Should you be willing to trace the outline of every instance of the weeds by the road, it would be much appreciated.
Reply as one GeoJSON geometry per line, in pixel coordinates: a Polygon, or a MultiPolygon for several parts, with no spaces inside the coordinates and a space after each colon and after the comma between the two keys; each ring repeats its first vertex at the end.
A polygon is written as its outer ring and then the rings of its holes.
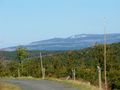
{"type": "Polygon", "coordinates": [[[99,88],[95,86],[91,85],[89,84],[91,83],[88,83],[80,81],[66,80],[57,79],[53,78],[48,78],[48,80],[52,80],[55,81],[69,85],[73,87],[75,87],[81,90],[99,90],[99,88]]]}
{"type": "Polygon", "coordinates": [[[29,76],[25,77],[8,77],[0,78],[1,79],[8,79],[6,80],[12,79],[14,79],[17,80],[15,79],[20,80],[41,80],[41,78],[36,78],[29,76]]]}
{"type": "Polygon", "coordinates": [[[20,87],[19,87],[15,85],[3,82],[0,82],[0,90],[20,90],[20,87]]]}

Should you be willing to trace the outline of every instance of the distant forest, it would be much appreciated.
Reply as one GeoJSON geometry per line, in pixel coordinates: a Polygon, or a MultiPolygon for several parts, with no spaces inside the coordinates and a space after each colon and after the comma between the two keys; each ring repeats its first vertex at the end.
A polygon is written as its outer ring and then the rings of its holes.
{"type": "MultiPolygon", "coordinates": [[[[75,69],[76,73],[76,78],[79,80],[89,81],[92,84],[97,86],[98,84],[98,72],[97,68],[98,64],[101,68],[102,76],[102,82],[104,87],[104,70],[103,72],[104,66],[104,46],[101,44],[96,44],[95,46],[88,48],[75,51],[74,50],[70,51],[29,51],[25,49],[20,48],[17,50],[12,52],[2,51],[0,53],[0,77],[8,77],[12,76],[14,77],[18,77],[18,68],[19,70],[20,76],[30,76],[38,78],[42,77],[41,76],[41,71],[40,56],[39,58],[40,52],[42,53],[43,65],[45,68],[47,78],[48,77],[62,78],[66,77],[70,75],[72,78],[71,74],[71,70],[74,69],[75,69]]],[[[120,43],[114,43],[112,44],[108,44],[107,47],[107,80],[109,88],[113,90],[114,89],[120,89],[120,43]]]]}

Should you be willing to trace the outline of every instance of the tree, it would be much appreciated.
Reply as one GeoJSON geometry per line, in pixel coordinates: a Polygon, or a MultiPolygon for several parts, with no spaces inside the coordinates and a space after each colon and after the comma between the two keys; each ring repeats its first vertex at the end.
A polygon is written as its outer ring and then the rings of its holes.
{"type": "Polygon", "coordinates": [[[28,56],[27,50],[25,48],[19,47],[16,49],[17,59],[19,63],[18,68],[18,76],[19,78],[21,74],[20,71],[24,71],[23,70],[23,60],[25,60],[28,56]],[[20,69],[21,66],[21,70],[20,69]]]}

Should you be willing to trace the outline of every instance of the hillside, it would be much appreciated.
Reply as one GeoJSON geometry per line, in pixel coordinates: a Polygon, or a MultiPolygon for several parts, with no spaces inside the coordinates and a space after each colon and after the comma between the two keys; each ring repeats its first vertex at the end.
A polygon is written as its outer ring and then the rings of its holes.
{"type": "MultiPolygon", "coordinates": [[[[76,35],[65,38],[54,38],[46,40],[39,41],[33,42],[27,45],[23,45],[22,47],[27,48],[29,50],[54,50],[52,51],[57,50],[78,50],[84,48],[90,47],[94,45],[95,43],[102,44],[104,41],[104,35],[102,34],[78,34],[80,35],[76,35]]],[[[120,34],[107,34],[107,42],[108,44],[113,43],[115,43],[120,42],[120,34]]],[[[11,47],[0,49],[3,51],[13,51],[15,50],[17,46],[15,47],[11,47]]]]}
{"type": "MultiPolygon", "coordinates": [[[[55,52],[50,55],[49,55],[43,56],[43,64],[46,70],[46,76],[49,77],[66,78],[69,74],[72,78],[71,70],[74,69],[76,70],[76,78],[79,80],[88,81],[92,84],[98,86],[98,73],[97,66],[98,64],[101,68],[102,76],[102,83],[104,84],[104,62],[104,48],[103,44],[96,44],[95,46],[79,50],[73,50],[56,53],[55,52]]],[[[108,44],[107,47],[107,77],[108,85],[111,90],[116,89],[120,90],[120,43],[114,43],[112,44],[108,44]]],[[[39,78],[41,77],[40,58],[37,56],[29,58],[27,57],[22,58],[22,63],[20,67],[21,75],[24,76],[30,76],[39,78]]],[[[1,58],[0,63],[0,76],[2,77],[6,76],[10,76],[17,77],[18,76],[17,72],[19,64],[17,57],[16,58],[16,59],[10,61],[2,60],[1,58]]],[[[30,55],[31,55],[30,52],[26,52],[30,55]]],[[[33,53],[32,55],[34,56],[35,54],[33,53]]],[[[42,54],[44,55],[43,52],[42,54]]],[[[50,54],[50,52],[48,53],[50,54]]],[[[11,54],[12,56],[12,53],[11,54]]]]}

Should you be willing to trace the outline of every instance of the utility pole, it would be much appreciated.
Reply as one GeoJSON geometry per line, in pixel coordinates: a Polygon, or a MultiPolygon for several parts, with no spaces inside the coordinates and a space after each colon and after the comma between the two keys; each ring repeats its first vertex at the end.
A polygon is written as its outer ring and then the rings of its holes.
{"type": "Polygon", "coordinates": [[[101,69],[99,65],[97,66],[98,70],[98,74],[99,84],[99,90],[103,89],[102,88],[101,81],[101,69]]]}
{"type": "Polygon", "coordinates": [[[105,90],[107,90],[107,83],[106,70],[106,20],[105,22],[106,18],[104,18],[104,74],[105,86],[105,90]]]}
{"type": "Polygon", "coordinates": [[[40,51],[40,56],[41,66],[42,78],[43,79],[45,79],[45,67],[44,69],[43,64],[41,52],[40,51]]]}

